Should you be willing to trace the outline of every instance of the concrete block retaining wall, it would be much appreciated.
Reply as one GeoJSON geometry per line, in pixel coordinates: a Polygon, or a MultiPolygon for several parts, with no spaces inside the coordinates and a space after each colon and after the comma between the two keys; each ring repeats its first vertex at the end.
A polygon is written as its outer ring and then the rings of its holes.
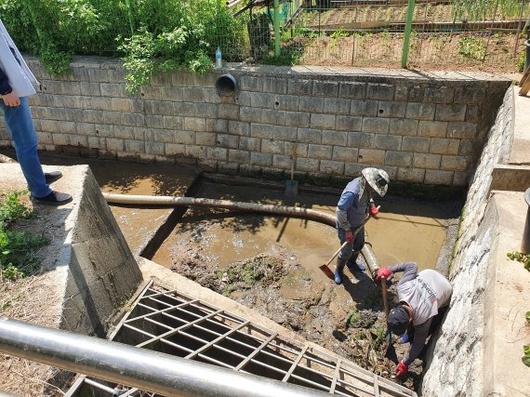
{"type": "MultiPolygon", "coordinates": [[[[425,74],[406,71],[286,67],[231,67],[224,70],[236,75],[240,91],[232,98],[219,98],[214,87],[218,72],[202,76],[181,72],[156,76],[150,86],[143,89],[139,96],[126,95],[123,68],[119,62],[101,58],[81,58],[72,64],[72,75],[52,79],[35,59],[30,59],[30,65],[43,84],[43,93],[31,99],[33,114],[43,148],[49,150],[71,150],[113,157],[170,162],[189,162],[224,172],[283,174],[290,171],[294,155],[296,175],[349,178],[368,165],[384,167],[394,180],[441,185],[464,185],[473,169],[494,114],[509,83],[486,75],[465,75],[458,73],[425,74]]],[[[7,143],[5,130],[0,142],[7,143]]]]}
{"type": "Polygon", "coordinates": [[[494,364],[486,360],[487,317],[491,315],[491,305],[488,313],[488,299],[492,299],[490,286],[494,279],[494,262],[496,242],[498,235],[498,216],[496,206],[490,199],[490,191],[493,170],[496,165],[507,160],[513,137],[513,114],[514,98],[513,89],[508,89],[493,126],[489,131],[488,138],[470,186],[460,225],[459,237],[450,270],[450,276],[453,287],[453,294],[449,311],[441,329],[438,333],[436,345],[432,345],[428,357],[429,365],[424,375],[422,387],[422,396],[451,396],[455,395],[478,396],[486,395],[485,390],[492,385],[491,370],[494,364]]]}

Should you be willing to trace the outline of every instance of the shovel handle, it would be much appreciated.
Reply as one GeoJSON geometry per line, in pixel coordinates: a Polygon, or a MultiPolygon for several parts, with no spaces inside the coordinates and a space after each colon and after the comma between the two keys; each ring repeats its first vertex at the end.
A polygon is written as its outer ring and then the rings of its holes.
{"type": "Polygon", "coordinates": [[[326,264],[325,266],[329,266],[331,263],[337,256],[340,252],[348,243],[348,241],[345,241],[342,245],[333,255],[326,264]]]}
{"type": "Polygon", "coordinates": [[[387,286],[386,279],[384,278],[382,278],[380,282],[381,282],[382,294],[384,308],[385,314],[385,316],[388,320],[389,309],[388,305],[387,290],[387,286]]]}

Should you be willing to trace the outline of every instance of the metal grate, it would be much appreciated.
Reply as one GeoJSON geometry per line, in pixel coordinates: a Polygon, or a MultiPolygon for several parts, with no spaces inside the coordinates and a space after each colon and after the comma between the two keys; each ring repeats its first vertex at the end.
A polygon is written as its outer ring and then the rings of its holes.
{"type": "MultiPolygon", "coordinates": [[[[112,340],[232,369],[236,371],[257,375],[312,388],[342,396],[417,396],[414,392],[361,368],[350,362],[309,346],[286,341],[277,334],[247,320],[206,303],[184,296],[175,290],[171,291],[149,284],[140,295],[130,311],[121,321],[111,337],[112,340]]],[[[154,396],[153,394],[80,376],[66,396],[154,396]]]]}

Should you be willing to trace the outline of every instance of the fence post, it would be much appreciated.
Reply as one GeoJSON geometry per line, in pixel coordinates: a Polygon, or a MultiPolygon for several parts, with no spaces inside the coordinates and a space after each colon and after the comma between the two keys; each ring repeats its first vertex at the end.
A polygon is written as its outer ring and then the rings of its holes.
{"type": "Polygon", "coordinates": [[[274,33],[275,37],[274,48],[274,54],[277,59],[280,55],[280,39],[281,41],[280,32],[280,27],[279,4],[279,0],[274,0],[274,33]]]}
{"type": "Polygon", "coordinates": [[[406,23],[402,53],[402,57],[401,64],[402,68],[407,68],[408,64],[408,58],[410,46],[410,37],[412,30],[412,23],[414,14],[415,4],[415,0],[408,0],[407,16],[406,23]]]}

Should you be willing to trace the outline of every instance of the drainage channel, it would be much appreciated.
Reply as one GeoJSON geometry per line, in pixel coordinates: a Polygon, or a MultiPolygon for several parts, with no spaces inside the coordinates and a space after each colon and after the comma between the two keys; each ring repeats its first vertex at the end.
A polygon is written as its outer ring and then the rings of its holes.
{"type": "MultiPolygon", "coordinates": [[[[359,367],[349,361],[329,354],[310,345],[289,341],[257,324],[219,308],[175,291],[162,288],[150,282],[145,288],[111,335],[111,340],[188,359],[225,367],[242,373],[253,374],[326,392],[340,396],[387,396],[414,397],[416,393],[359,367]]],[[[156,396],[154,394],[80,375],[65,396],[69,397],[96,396],[156,396]]]]}

